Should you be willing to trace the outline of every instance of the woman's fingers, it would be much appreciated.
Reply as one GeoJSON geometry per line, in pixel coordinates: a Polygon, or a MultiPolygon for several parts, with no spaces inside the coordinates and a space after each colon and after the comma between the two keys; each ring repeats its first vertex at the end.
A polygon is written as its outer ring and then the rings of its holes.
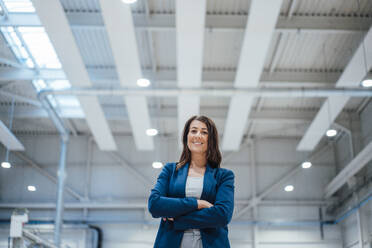
{"type": "Polygon", "coordinates": [[[197,201],[198,203],[198,209],[208,208],[213,207],[213,204],[212,204],[207,201],[203,200],[199,200],[197,201]]]}
{"type": "Polygon", "coordinates": [[[163,217],[163,219],[162,217],[163,221],[168,221],[166,220],[173,221],[174,221],[174,218],[167,218],[163,217]]]}

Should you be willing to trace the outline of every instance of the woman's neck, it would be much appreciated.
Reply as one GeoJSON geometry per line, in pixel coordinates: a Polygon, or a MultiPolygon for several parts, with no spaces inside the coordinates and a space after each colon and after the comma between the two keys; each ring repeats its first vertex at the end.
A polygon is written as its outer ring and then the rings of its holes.
{"type": "Polygon", "coordinates": [[[206,154],[192,154],[191,159],[191,161],[190,166],[193,167],[201,168],[205,168],[207,163],[207,159],[205,155],[206,154]]]}

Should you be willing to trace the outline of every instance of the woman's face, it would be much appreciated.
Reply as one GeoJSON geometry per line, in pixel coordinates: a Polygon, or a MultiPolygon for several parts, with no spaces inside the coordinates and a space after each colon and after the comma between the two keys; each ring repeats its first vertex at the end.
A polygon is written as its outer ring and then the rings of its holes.
{"type": "Polygon", "coordinates": [[[197,120],[193,120],[190,125],[189,131],[187,137],[187,145],[189,149],[192,153],[206,153],[208,146],[208,130],[206,124],[197,120]]]}

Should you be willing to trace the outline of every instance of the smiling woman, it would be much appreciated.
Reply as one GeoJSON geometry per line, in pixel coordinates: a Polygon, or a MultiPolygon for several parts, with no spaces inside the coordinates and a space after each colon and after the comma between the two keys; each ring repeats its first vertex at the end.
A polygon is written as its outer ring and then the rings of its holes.
{"type": "Polygon", "coordinates": [[[166,164],[159,176],[157,182],[150,195],[148,204],[149,210],[154,218],[162,217],[154,247],[178,247],[185,248],[230,247],[227,226],[231,219],[234,207],[234,175],[232,171],[220,168],[221,158],[218,142],[218,134],[216,126],[210,118],[203,116],[193,116],[186,123],[182,134],[183,150],[179,162],[166,164]]]}

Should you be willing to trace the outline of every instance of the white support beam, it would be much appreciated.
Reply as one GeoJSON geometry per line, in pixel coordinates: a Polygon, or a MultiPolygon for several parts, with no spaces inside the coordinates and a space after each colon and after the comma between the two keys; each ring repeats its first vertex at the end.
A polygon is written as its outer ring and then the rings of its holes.
{"type": "MultiPolygon", "coordinates": [[[[136,83],[138,79],[143,78],[142,73],[136,38],[131,9],[130,5],[125,4],[121,1],[114,1],[100,0],[103,18],[110,42],[113,55],[117,70],[116,69],[120,82],[123,87],[138,87],[136,83]]],[[[134,97],[125,97],[124,100],[127,107],[128,114],[134,138],[136,146],[139,150],[154,150],[154,142],[152,137],[146,135],[146,129],[152,128],[149,116],[146,97],[142,96],[138,96],[134,97]]]]}
{"type": "Polygon", "coordinates": [[[348,165],[342,169],[334,179],[326,186],[325,193],[325,198],[329,198],[330,197],[336,192],[352,177],[362,169],[365,165],[372,160],[372,142],[370,142],[348,165]]]}
{"type": "MultiPolygon", "coordinates": [[[[61,63],[67,78],[73,87],[87,87],[92,86],[89,76],[72,33],[71,28],[69,24],[60,1],[56,0],[45,1],[41,0],[32,0],[37,13],[52,43],[61,63]],[[50,10],[53,10],[53,14],[51,14],[50,10]]],[[[108,124],[105,118],[97,96],[81,97],[81,95],[78,99],[83,110],[84,111],[87,123],[98,145],[101,150],[117,150],[116,144],[112,135],[108,124]]]]}
{"type": "MultiPolygon", "coordinates": [[[[190,0],[186,1],[182,0],[176,0],[176,20],[177,54],[177,84],[179,88],[197,88],[201,87],[202,79],[203,50],[204,42],[205,19],[206,13],[206,0],[190,0]]],[[[199,115],[200,109],[200,99],[198,95],[194,97],[178,97],[178,124],[179,136],[181,137],[185,122],[193,115],[199,115]]],[[[182,148],[182,143],[181,138],[179,140],[179,147],[182,148]]]]}
{"type": "MultiPolygon", "coordinates": [[[[347,103],[350,98],[349,96],[343,96],[337,97],[333,96],[328,98],[323,104],[317,115],[307,130],[305,134],[297,146],[297,150],[302,151],[310,151],[314,149],[326,132],[329,127],[334,121],[347,103]]],[[[365,76],[372,67],[372,25],[371,27],[361,43],[346,67],[344,71],[336,83],[336,87],[358,87],[365,76]]]]}
{"type": "MultiPolygon", "coordinates": [[[[234,86],[238,88],[257,87],[264,66],[264,62],[280,11],[282,0],[254,0],[251,2],[250,13],[247,23],[238,68],[235,79],[234,86]]],[[[232,98],[225,127],[222,145],[222,150],[231,150],[235,151],[239,149],[247,122],[253,100],[254,98],[239,96],[232,98]]]]}
{"type": "Polygon", "coordinates": [[[25,149],[23,145],[11,131],[12,130],[9,130],[7,126],[0,120],[0,141],[7,149],[17,151],[24,151],[25,149]]]}

